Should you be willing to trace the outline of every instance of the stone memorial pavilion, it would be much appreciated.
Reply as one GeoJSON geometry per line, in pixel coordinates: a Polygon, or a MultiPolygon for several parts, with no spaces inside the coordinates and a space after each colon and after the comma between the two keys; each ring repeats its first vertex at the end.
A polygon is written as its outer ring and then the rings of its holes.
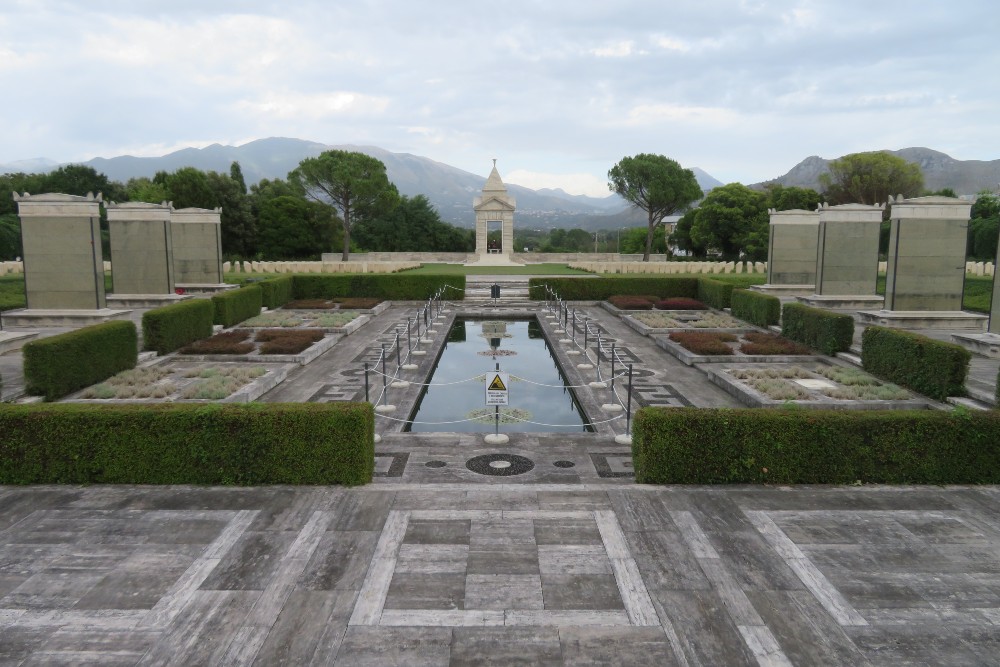
{"type": "Polygon", "coordinates": [[[114,319],[128,319],[129,311],[107,309],[104,268],[101,242],[100,215],[101,194],[82,196],[51,193],[35,195],[14,193],[20,219],[25,287],[26,308],[4,312],[2,323],[9,326],[52,326],[83,325],[114,319]]]}
{"type": "Polygon", "coordinates": [[[474,199],[473,208],[475,212],[476,237],[475,260],[469,265],[494,266],[507,266],[520,265],[512,260],[513,244],[513,222],[516,205],[514,197],[509,194],[498,172],[495,158],[493,168],[482,190],[482,195],[474,199]],[[501,233],[501,238],[498,244],[491,244],[487,238],[490,224],[499,225],[501,233]]]}
{"type": "Polygon", "coordinates": [[[819,229],[819,212],[798,209],[779,211],[770,209],[767,279],[767,284],[750,287],[755,290],[776,295],[797,296],[805,296],[814,293],[817,261],[817,248],[819,229]]]}
{"type": "Polygon", "coordinates": [[[113,283],[113,293],[107,297],[109,303],[124,307],[157,307],[186,298],[175,293],[174,264],[171,228],[171,206],[167,201],[160,204],[137,202],[107,203],[113,283]]]}
{"type": "Polygon", "coordinates": [[[171,215],[171,232],[176,286],[188,293],[212,293],[235,287],[224,283],[221,244],[221,209],[184,208],[174,210],[171,215]]]}
{"type": "Polygon", "coordinates": [[[817,242],[815,293],[798,299],[812,306],[832,308],[869,308],[882,306],[883,298],[877,294],[879,237],[884,205],[847,204],[834,206],[823,204],[819,209],[819,230],[817,242]]]}

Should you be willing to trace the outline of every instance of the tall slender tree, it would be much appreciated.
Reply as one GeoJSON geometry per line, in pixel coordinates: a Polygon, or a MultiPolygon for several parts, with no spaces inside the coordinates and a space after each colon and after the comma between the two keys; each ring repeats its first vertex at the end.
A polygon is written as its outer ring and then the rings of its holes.
{"type": "Polygon", "coordinates": [[[384,164],[379,160],[363,153],[338,150],[322,152],[318,157],[303,159],[297,168],[288,174],[288,180],[301,188],[310,199],[338,208],[343,226],[343,241],[342,262],[349,259],[351,230],[357,216],[377,216],[392,210],[399,200],[399,195],[395,186],[389,181],[384,164]]]}
{"type": "Polygon", "coordinates": [[[609,188],[634,206],[647,212],[647,230],[643,261],[649,261],[655,230],[664,224],[664,218],[682,211],[703,195],[692,170],[681,168],[679,163],[662,155],[640,154],[633,157],[624,157],[608,172],[609,188]]]}

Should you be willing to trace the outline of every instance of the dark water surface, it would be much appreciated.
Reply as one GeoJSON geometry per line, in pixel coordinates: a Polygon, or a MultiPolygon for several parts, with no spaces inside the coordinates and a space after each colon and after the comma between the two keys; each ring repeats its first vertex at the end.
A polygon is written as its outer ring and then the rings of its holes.
{"type": "MultiPolygon", "coordinates": [[[[485,375],[494,370],[498,361],[500,370],[530,381],[558,387],[542,387],[511,377],[509,392],[510,407],[519,418],[550,425],[544,426],[511,420],[501,421],[500,432],[577,432],[590,430],[583,426],[586,421],[563,377],[535,318],[528,321],[458,319],[449,333],[448,340],[428,384],[442,384],[485,375]],[[493,346],[501,352],[496,356],[480,354],[493,351],[493,346]],[[504,351],[513,351],[517,354],[507,356],[504,351]]],[[[414,422],[452,422],[467,419],[473,410],[485,410],[485,376],[474,381],[447,386],[429,386],[417,403],[414,422]]],[[[493,410],[490,406],[488,423],[473,421],[450,424],[411,424],[409,430],[424,432],[490,432],[494,431],[493,410]]]]}

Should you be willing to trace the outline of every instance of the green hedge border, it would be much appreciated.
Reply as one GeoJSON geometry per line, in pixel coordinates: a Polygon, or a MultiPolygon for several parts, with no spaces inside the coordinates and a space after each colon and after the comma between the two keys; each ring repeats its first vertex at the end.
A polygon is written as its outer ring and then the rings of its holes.
{"type": "Polygon", "coordinates": [[[233,290],[228,290],[212,296],[211,300],[214,305],[214,323],[227,328],[260,314],[262,306],[262,289],[256,285],[249,285],[233,290]]]}
{"type": "Polygon", "coordinates": [[[698,284],[697,291],[699,300],[713,308],[721,310],[731,307],[731,296],[733,291],[736,286],[734,284],[707,278],[698,278],[698,284]]]}
{"type": "Polygon", "coordinates": [[[261,288],[262,294],[262,305],[270,309],[274,309],[279,308],[293,299],[294,295],[294,277],[289,275],[276,278],[265,280],[255,284],[261,288]]]}
{"type": "Polygon", "coordinates": [[[556,291],[561,298],[570,301],[600,301],[614,295],[644,295],[653,294],[662,298],[677,297],[685,297],[697,299],[699,295],[697,278],[689,277],[663,276],[652,277],[642,276],[622,276],[624,277],[576,278],[542,277],[529,279],[529,295],[532,300],[542,300],[546,299],[544,286],[548,286],[556,291]]]}
{"type": "Polygon", "coordinates": [[[374,411],[369,403],[343,403],[263,404],[254,403],[241,405],[225,404],[88,405],[84,404],[0,405],[0,484],[191,484],[214,485],[313,484],[357,485],[371,482],[374,466],[374,411]]]}
{"type": "Polygon", "coordinates": [[[144,349],[154,351],[161,356],[170,353],[192,342],[212,335],[215,307],[211,300],[197,298],[150,310],[143,314],[142,321],[143,341],[144,349]]]}
{"type": "Polygon", "coordinates": [[[855,324],[851,315],[835,313],[822,309],[795,303],[785,303],[782,308],[782,336],[801,343],[830,356],[834,356],[839,352],[848,351],[853,343],[855,324]]]}
{"type": "Polygon", "coordinates": [[[778,324],[781,316],[781,303],[778,297],[744,289],[733,289],[731,296],[731,314],[737,318],[763,328],[778,324]]]}
{"type": "Polygon", "coordinates": [[[49,402],[136,366],[138,356],[138,336],[134,323],[118,320],[101,323],[28,343],[23,348],[23,364],[26,392],[32,395],[42,395],[49,402]]]}
{"type": "Polygon", "coordinates": [[[862,367],[873,375],[908,388],[935,400],[944,400],[949,396],[964,396],[966,379],[972,354],[959,345],[940,341],[910,332],[878,326],[868,326],[862,334],[862,367]]]}
{"type": "Polygon", "coordinates": [[[904,484],[1000,484],[1000,411],[949,412],[937,411],[817,411],[752,409],[644,408],[639,410],[634,421],[632,453],[637,482],[656,484],[713,484],[736,483],[815,484],[879,483],[904,484]]]}
{"type": "Polygon", "coordinates": [[[339,297],[359,297],[380,298],[390,300],[425,300],[431,297],[439,290],[446,287],[444,294],[445,300],[460,300],[464,298],[466,277],[462,275],[429,274],[424,275],[366,274],[347,275],[343,274],[293,275],[293,295],[295,299],[327,299],[339,297]]]}

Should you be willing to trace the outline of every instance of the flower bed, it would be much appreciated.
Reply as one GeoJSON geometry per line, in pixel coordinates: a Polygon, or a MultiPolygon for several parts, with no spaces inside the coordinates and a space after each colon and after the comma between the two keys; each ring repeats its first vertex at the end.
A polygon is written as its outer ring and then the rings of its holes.
{"type": "Polygon", "coordinates": [[[762,368],[743,365],[717,367],[708,371],[710,380],[750,407],[780,407],[789,403],[806,407],[852,409],[907,409],[928,407],[927,401],[895,385],[883,382],[859,369],[820,361],[806,364],[777,364],[762,368]]]}
{"type": "Polygon", "coordinates": [[[281,308],[288,310],[311,310],[315,309],[340,310],[354,309],[361,310],[371,310],[384,301],[381,299],[375,298],[353,297],[340,297],[331,299],[303,299],[290,301],[281,308]]]}
{"type": "Polygon", "coordinates": [[[614,295],[607,298],[606,300],[620,310],[651,310],[655,302],[660,301],[660,297],[653,295],[614,295]]]}
{"type": "Polygon", "coordinates": [[[654,336],[655,343],[686,364],[707,363],[730,361],[737,357],[740,361],[759,362],[786,361],[798,358],[819,358],[817,354],[808,348],[775,334],[756,331],[731,332],[723,331],[688,331],[673,331],[667,336],[654,336]]]}
{"type": "Polygon", "coordinates": [[[179,351],[178,355],[192,355],[207,361],[224,359],[228,356],[231,360],[256,361],[271,359],[277,361],[298,363],[305,365],[330,348],[340,339],[340,335],[328,335],[323,329],[291,328],[271,328],[254,331],[250,329],[239,329],[219,333],[211,337],[186,346],[179,351]]]}
{"type": "Polygon", "coordinates": [[[70,396],[72,402],[99,402],[118,401],[144,403],[191,401],[247,402],[254,400],[283,380],[292,366],[285,364],[259,364],[179,362],[160,363],[123,372],[70,396]]]}
{"type": "Polygon", "coordinates": [[[654,305],[655,309],[660,310],[678,311],[679,310],[708,310],[708,306],[698,300],[684,297],[674,297],[657,301],[654,305]]]}
{"type": "Polygon", "coordinates": [[[737,333],[752,329],[751,326],[723,312],[707,310],[675,310],[673,311],[638,312],[622,313],[623,321],[634,330],[644,335],[667,334],[676,331],[707,330],[707,329],[737,333]]]}
{"type": "Polygon", "coordinates": [[[285,328],[306,327],[341,329],[361,316],[359,312],[353,310],[326,312],[293,311],[282,309],[282,310],[266,312],[242,322],[240,326],[253,328],[264,327],[281,327],[285,328]]]}

